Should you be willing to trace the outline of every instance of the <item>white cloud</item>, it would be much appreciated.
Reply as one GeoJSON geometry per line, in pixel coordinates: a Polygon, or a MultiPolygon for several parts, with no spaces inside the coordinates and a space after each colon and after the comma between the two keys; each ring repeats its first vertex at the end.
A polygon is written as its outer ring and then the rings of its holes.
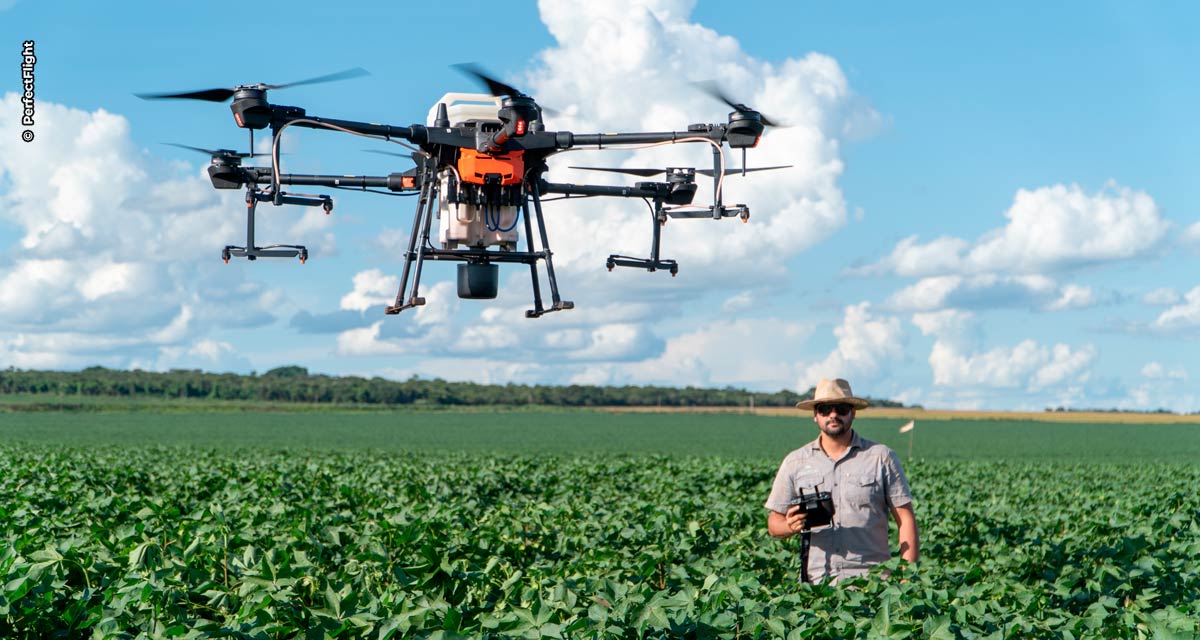
{"type": "Polygon", "coordinates": [[[755,302],[753,293],[749,291],[744,291],[726,299],[722,304],[722,311],[729,313],[733,313],[742,311],[751,308],[755,302]]]}
{"type": "Polygon", "coordinates": [[[1151,379],[1162,379],[1187,380],[1189,376],[1186,369],[1180,366],[1172,367],[1169,369],[1159,362],[1153,361],[1143,366],[1141,373],[1143,377],[1151,379]]]}
{"type": "Polygon", "coordinates": [[[88,112],[45,101],[38,101],[38,136],[31,144],[20,141],[17,94],[7,93],[0,102],[0,219],[18,231],[19,240],[4,250],[5,273],[0,277],[0,340],[4,340],[4,362],[83,367],[95,363],[123,367],[134,361],[153,364],[160,349],[173,343],[180,348],[221,327],[250,326],[269,321],[280,297],[245,279],[240,268],[213,269],[221,247],[241,234],[244,223],[237,218],[246,209],[237,193],[216,193],[203,175],[180,175],[182,164],[164,163],[133,145],[127,120],[104,110],[88,112]]]}
{"type": "Polygon", "coordinates": [[[372,307],[394,304],[399,284],[399,277],[386,275],[380,269],[371,269],[356,274],[353,278],[353,290],[341,298],[339,308],[345,310],[364,311],[372,307]]]}
{"type": "Polygon", "coordinates": [[[1102,191],[1088,195],[1077,185],[1053,187],[1019,191],[1012,206],[1004,215],[1010,220],[1007,226],[982,239],[970,252],[968,260],[980,268],[1030,271],[1128,259],[1154,252],[1171,224],[1162,217],[1157,205],[1148,194],[1110,183],[1102,191]]]}
{"type": "Polygon", "coordinates": [[[1200,251],[1200,222],[1196,222],[1188,226],[1180,236],[1180,243],[1194,251],[1200,251]]]}
{"type": "Polygon", "coordinates": [[[1047,305],[1046,309],[1053,311],[1088,308],[1097,304],[1097,297],[1094,291],[1089,287],[1068,284],[1064,286],[1061,290],[1059,298],[1047,305]]]}
{"type": "Polygon", "coordinates": [[[1011,206],[1004,214],[1007,224],[986,234],[972,244],[958,238],[942,237],[921,245],[914,236],[902,240],[885,259],[856,271],[865,274],[889,272],[908,277],[931,276],[958,273],[1040,273],[1071,268],[1087,264],[1110,262],[1154,255],[1159,249],[1170,226],[1149,194],[1110,182],[1100,191],[1088,194],[1078,185],[1060,185],[1018,191],[1011,206]]]}
{"type": "Polygon", "coordinates": [[[870,302],[863,302],[845,308],[842,324],[833,330],[838,342],[834,350],[823,360],[807,367],[796,385],[796,389],[808,389],[822,378],[844,378],[854,380],[869,380],[875,378],[886,369],[889,363],[902,357],[905,337],[899,318],[890,317],[876,318],[870,313],[870,302]]]}
{"type": "Polygon", "coordinates": [[[1166,306],[1177,304],[1181,300],[1181,296],[1173,289],[1169,287],[1162,287],[1153,290],[1145,294],[1142,298],[1142,302],[1147,305],[1166,306]]]}
{"type": "Polygon", "coordinates": [[[914,235],[901,240],[889,255],[878,263],[851,271],[865,275],[877,274],[889,271],[901,276],[916,277],[932,274],[953,273],[962,270],[964,256],[969,247],[969,243],[963,239],[943,236],[923,245],[918,243],[918,237],[914,235]]]}
{"type": "MultiPolygon", "coordinates": [[[[464,330],[457,322],[458,301],[454,283],[441,282],[421,290],[427,304],[402,312],[409,315],[404,323],[390,316],[365,326],[342,331],[337,335],[335,352],[341,356],[370,356],[444,354],[452,350],[454,344],[463,340],[473,349],[485,349],[495,345],[482,344],[478,341],[488,335],[464,330]]],[[[368,292],[380,289],[387,277],[374,270],[357,274],[354,279],[355,289],[368,292]]],[[[394,293],[388,302],[394,301],[394,293]]],[[[469,321],[464,323],[470,328],[469,321]]]]}
{"type": "Polygon", "coordinates": [[[379,320],[366,327],[351,329],[339,333],[336,342],[336,351],[338,355],[345,356],[403,355],[404,350],[401,346],[392,344],[382,343],[379,339],[380,330],[383,320],[379,320]]]}
{"type": "Polygon", "coordinates": [[[922,334],[927,336],[932,335],[943,337],[947,335],[964,335],[976,325],[975,315],[971,312],[958,309],[946,309],[933,312],[914,314],[912,318],[913,324],[918,327],[922,334]]]}
{"type": "Polygon", "coordinates": [[[1088,368],[1096,358],[1097,350],[1092,344],[1073,350],[1063,343],[1048,347],[1026,339],[1012,347],[995,347],[984,352],[964,353],[951,343],[936,340],[929,357],[935,385],[953,387],[1020,388],[1034,391],[1086,381],[1089,374],[1088,368]]]}
{"type": "Polygon", "coordinates": [[[989,273],[972,275],[949,275],[925,277],[891,295],[884,304],[886,308],[899,311],[930,311],[949,308],[973,309],[1028,308],[1055,311],[1087,308],[1098,304],[1101,298],[1092,288],[1074,284],[1058,285],[1054,280],[1042,275],[1001,276],[989,273]]]}
{"type": "Polygon", "coordinates": [[[572,382],[595,384],[660,384],[674,386],[733,386],[754,389],[775,390],[792,387],[802,365],[798,357],[813,329],[805,324],[773,318],[737,318],[715,322],[668,339],[660,354],[639,361],[622,364],[602,363],[587,366],[574,374],[572,382]]]}
{"type": "Polygon", "coordinates": [[[904,311],[928,311],[945,308],[989,308],[1034,306],[1038,307],[1053,306],[1057,297],[1073,296],[1072,301],[1081,295],[1078,287],[1069,286],[1060,291],[1054,281],[1044,276],[1036,275],[998,276],[991,273],[965,276],[957,275],[935,276],[924,278],[890,296],[885,304],[888,308],[904,311]]]}
{"type": "Polygon", "coordinates": [[[1168,332],[1189,330],[1200,327],[1200,285],[1185,294],[1184,299],[1165,310],[1155,319],[1151,326],[1155,330],[1168,332]]]}
{"type": "Polygon", "coordinates": [[[408,241],[409,233],[406,229],[394,228],[383,228],[366,240],[366,245],[378,259],[390,261],[402,261],[405,253],[408,248],[408,241]]]}
{"type": "Polygon", "coordinates": [[[1074,351],[1066,344],[1056,344],[1051,349],[1049,360],[1035,371],[1029,383],[1030,390],[1037,390],[1061,385],[1069,382],[1086,380],[1088,373],[1087,369],[1095,359],[1098,352],[1094,346],[1088,345],[1074,351]]]}
{"type": "Polygon", "coordinates": [[[1200,413],[1200,395],[1196,394],[1194,386],[1189,383],[1186,370],[1181,367],[1173,367],[1169,369],[1159,363],[1153,362],[1143,367],[1142,376],[1146,379],[1128,389],[1124,397],[1117,400],[1116,406],[1121,409],[1148,411],[1163,409],[1183,413],[1200,413]]]}
{"type": "Polygon", "coordinates": [[[1177,412],[1191,413],[1200,412],[1200,395],[1196,394],[1194,387],[1189,381],[1190,375],[1185,367],[1177,365],[1167,365],[1157,361],[1150,361],[1143,366],[1140,373],[1143,379],[1129,388],[1124,396],[1115,403],[1118,408],[1146,411],[1151,410],[1165,409],[1177,412]]]}
{"type": "Polygon", "coordinates": [[[567,357],[574,360],[617,361],[644,358],[647,353],[655,353],[661,351],[662,345],[661,341],[643,325],[625,324],[612,324],[597,327],[591,330],[580,347],[567,353],[567,357]]]}
{"type": "Polygon", "coordinates": [[[158,371],[164,371],[172,369],[198,369],[208,371],[236,372],[249,370],[253,368],[250,362],[230,343],[208,339],[202,339],[188,345],[166,346],[161,347],[156,357],[144,360],[136,359],[129,364],[130,368],[158,371]]]}
{"type": "MultiPolygon", "coordinates": [[[[724,186],[726,203],[747,202],[753,214],[748,226],[733,221],[673,220],[664,230],[663,257],[680,260],[681,276],[670,284],[677,291],[701,292],[746,287],[745,273],[781,271],[786,260],[825,238],[845,224],[846,206],[837,182],[843,170],[839,141],[849,120],[868,110],[857,101],[838,63],[818,53],[773,64],[748,56],[735,40],[689,21],[691,2],[540,2],[541,17],[558,43],[540,54],[537,66],[526,77],[526,84],[541,102],[566,112],[551,118],[550,126],[578,132],[681,130],[692,122],[726,120],[728,109],[689,83],[720,78],[726,92],[793,126],[770,130],[749,156],[751,165],[796,165],[791,169],[726,179],[724,186]],[[611,100],[614,91],[624,95],[654,96],[652,109],[642,100],[611,100]]],[[[646,255],[650,237],[650,217],[641,202],[600,200],[554,203],[547,221],[558,267],[570,276],[579,300],[596,300],[623,283],[622,278],[580,280],[578,272],[597,272],[609,254],[646,255]]],[[[616,182],[616,177],[566,169],[567,165],[640,166],[708,166],[712,158],[707,145],[670,145],[637,151],[575,152],[552,160],[551,182],[616,182]]],[[[701,179],[697,205],[711,201],[711,186],[701,179]]],[[[730,154],[730,166],[740,164],[739,154],[730,154]]],[[[644,279],[634,286],[648,286],[644,279]]]]}

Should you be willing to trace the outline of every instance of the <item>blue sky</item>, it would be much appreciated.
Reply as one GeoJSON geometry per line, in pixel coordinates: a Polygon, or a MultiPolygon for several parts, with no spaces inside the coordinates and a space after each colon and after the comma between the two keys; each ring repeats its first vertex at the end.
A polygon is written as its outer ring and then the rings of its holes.
{"type": "MultiPolygon", "coordinates": [[[[884,6],[846,3],[583,2],[408,4],[261,3],[242,15],[213,4],[35,2],[0,0],[0,42],[9,47],[11,70],[0,81],[0,365],[27,368],[129,367],[250,372],[296,363],[324,373],[510,382],[691,385],[804,390],[820,377],[846,376],[860,392],[934,407],[1029,409],[1057,406],[1198,411],[1200,312],[1200,188],[1194,178],[1200,49],[1191,32],[1195,7],[1109,3],[884,6]],[[550,128],[583,132],[680,129],[692,122],[724,121],[726,109],[688,84],[708,79],[794,127],[772,130],[751,154],[751,164],[795,164],[793,169],[729,180],[727,199],[751,205],[752,222],[677,221],[665,228],[664,256],[680,259],[681,276],[604,270],[605,255],[645,253],[649,227],[642,203],[611,200],[549,205],[546,212],[564,295],[577,309],[527,321],[528,276],[509,267],[495,302],[456,300],[452,265],[427,269],[427,307],[385,319],[380,306],[395,294],[411,200],[339,192],[333,217],[285,208],[264,210],[260,240],[307,243],[314,255],[303,267],[292,261],[220,264],[220,247],[243,239],[240,194],[214,192],[202,172],[208,159],[160,143],[245,148],[246,140],[223,104],[142,101],[132,94],[295,80],[362,65],[371,77],[271,93],[272,99],[319,115],[400,125],[424,122],[429,107],[445,92],[478,90],[449,65],[474,60],[559,110],[550,128]],[[17,97],[21,42],[37,42],[35,141],[21,142],[17,97]]],[[[383,145],[323,131],[284,135],[284,171],[381,174],[407,167],[363,150],[383,145]]],[[[705,149],[682,146],[641,151],[568,153],[552,162],[551,180],[617,183],[606,176],[570,170],[572,164],[647,166],[709,163],[705,149]]]]}

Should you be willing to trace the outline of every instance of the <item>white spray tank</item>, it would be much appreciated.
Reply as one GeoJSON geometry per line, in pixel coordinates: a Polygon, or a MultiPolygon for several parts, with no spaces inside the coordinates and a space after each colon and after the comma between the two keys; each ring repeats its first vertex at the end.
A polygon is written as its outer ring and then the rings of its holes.
{"type": "MultiPolygon", "coordinates": [[[[472,149],[462,149],[458,168],[444,168],[439,174],[439,240],[443,249],[454,249],[461,245],[474,248],[498,246],[506,250],[514,250],[519,238],[517,224],[518,206],[510,204],[488,205],[473,202],[478,196],[477,184],[481,186],[485,174],[477,172],[499,167],[501,172],[508,163],[503,155],[494,157],[478,153],[472,149]]],[[[433,127],[436,120],[439,104],[445,104],[450,126],[501,126],[497,113],[501,107],[501,98],[487,94],[461,93],[447,93],[431,107],[427,117],[427,126],[433,127]]],[[[522,175],[513,176],[511,172],[501,176],[506,182],[521,181],[522,175]]]]}

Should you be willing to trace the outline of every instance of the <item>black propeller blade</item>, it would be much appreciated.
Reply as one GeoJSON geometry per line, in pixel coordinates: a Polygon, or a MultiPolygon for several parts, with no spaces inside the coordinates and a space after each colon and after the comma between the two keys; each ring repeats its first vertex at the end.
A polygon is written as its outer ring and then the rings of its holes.
{"type": "Polygon", "coordinates": [[[209,89],[197,91],[178,93],[146,94],[134,94],[143,99],[190,99],[214,102],[223,102],[229,100],[234,94],[234,89],[209,89]]]}
{"type": "Polygon", "coordinates": [[[523,92],[487,74],[485,70],[473,63],[463,63],[451,65],[461,72],[475,78],[485,85],[491,94],[498,97],[507,95],[512,97],[521,96],[527,96],[523,92]]]}
{"type": "Polygon", "coordinates": [[[371,74],[360,66],[334,73],[289,83],[274,85],[263,85],[267,89],[280,89],[289,87],[330,82],[351,79],[371,74]]]}
{"type": "MultiPolygon", "coordinates": [[[[237,89],[221,88],[173,93],[162,93],[134,94],[143,99],[190,99],[214,102],[223,102],[229,100],[234,94],[237,89]]],[[[330,74],[288,83],[272,85],[262,84],[250,86],[261,89],[278,89],[303,85],[336,81],[369,75],[365,69],[357,67],[330,74]]]]}
{"type": "Polygon", "coordinates": [[[163,144],[180,148],[191,150],[211,156],[220,156],[242,158],[247,158],[254,157],[255,154],[225,149],[208,149],[175,143],[163,143],[163,144]]]}
{"type": "MultiPolygon", "coordinates": [[[[531,96],[522,92],[518,89],[491,76],[481,67],[473,63],[460,63],[452,66],[463,73],[476,79],[486,86],[490,94],[497,97],[504,96],[524,98],[534,100],[531,96]]],[[[559,110],[539,104],[536,106],[543,114],[555,116],[561,114],[559,110]]]]}
{"type": "Polygon", "coordinates": [[[365,152],[377,154],[411,159],[416,164],[419,166],[423,163],[423,157],[422,153],[414,152],[407,154],[378,150],[366,149],[365,152]]]}
{"type": "Polygon", "coordinates": [[[704,82],[697,82],[693,84],[710,96],[724,103],[734,110],[743,113],[750,112],[757,113],[761,118],[764,125],[774,127],[784,127],[788,126],[775,119],[770,118],[764,113],[750,107],[743,103],[736,102],[725,94],[715,82],[709,81],[704,82]]]}
{"type": "MultiPolygon", "coordinates": [[[[743,168],[730,168],[725,170],[725,175],[730,176],[752,172],[782,169],[791,167],[794,165],[782,165],[778,166],[743,168]]],[[[711,169],[697,169],[696,173],[711,177],[716,173],[711,169]]]]}
{"type": "Polygon", "coordinates": [[[568,168],[587,170],[609,172],[645,177],[650,177],[666,173],[666,169],[634,168],[620,168],[598,167],[571,166],[568,168]]]}

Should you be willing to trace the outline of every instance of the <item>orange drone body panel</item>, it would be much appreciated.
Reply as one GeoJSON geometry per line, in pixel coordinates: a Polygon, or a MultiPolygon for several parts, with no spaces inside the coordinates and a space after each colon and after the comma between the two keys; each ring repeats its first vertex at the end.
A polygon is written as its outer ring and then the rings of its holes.
{"type": "Polygon", "coordinates": [[[490,155],[476,151],[475,149],[463,148],[458,161],[458,169],[461,179],[464,183],[485,184],[485,176],[489,174],[496,174],[500,176],[500,184],[505,186],[519,184],[523,180],[524,168],[523,150],[512,151],[504,154],[490,155]]]}

